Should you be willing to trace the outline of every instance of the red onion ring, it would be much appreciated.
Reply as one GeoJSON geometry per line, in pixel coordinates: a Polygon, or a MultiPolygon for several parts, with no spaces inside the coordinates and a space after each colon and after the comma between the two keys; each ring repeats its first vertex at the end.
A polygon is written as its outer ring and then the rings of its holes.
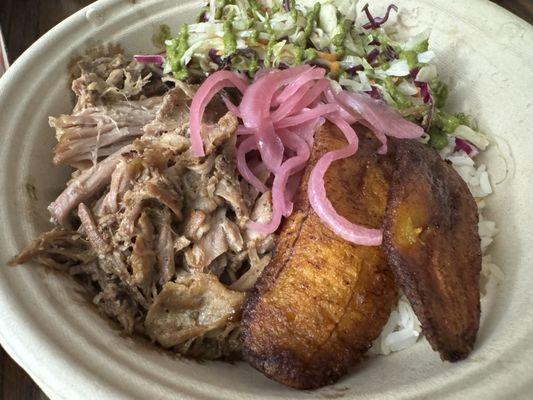
{"type": "Polygon", "coordinates": [[[327,197],[326,190],[324,184],[324,177],[329,167],[334,161],[349,157],[353,155],[357,152],[358,144],[358,138],[353,128],[344,120],[338,115],[332,115],[327,118],[340,129],[343,133],[348,142],[347,146],[341,149],[333,151],[327,153],[318,160],[309,177],[308,190],[309,201],[314,210],[321,219],[331,230],[344,239],[353,243],[370,246],[377,246],[381,244],[382,240],[382,230],[366,228],[351,222],[338,214],[327,197]]]}
{"type": "Polygon", "coordinates": [[[201,134],[201,121],[206,107],[215,95],[222,89],[228,87],[236,87],[240,92],[244,94],[247,88],[247,83],[243,78],[232,72],[228,71],[220,71],[209,76],[200,87],[193,98],[190,109],[189,125],[192,151],[195,156],[200,157],[205,155],[201,134]]]}

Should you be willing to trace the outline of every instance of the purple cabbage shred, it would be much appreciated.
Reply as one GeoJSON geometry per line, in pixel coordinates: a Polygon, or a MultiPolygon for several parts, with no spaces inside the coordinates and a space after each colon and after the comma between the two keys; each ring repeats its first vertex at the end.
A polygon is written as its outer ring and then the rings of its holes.
{"type": "MultiPolygon", "coordinates": [[[[248,48],[246,49],[237,49],[234,53],[227,57],[223,57],[219,55],[216,49],[213,48],[209,50],[208,55],[211,61],[218,65],[218,70],[222,70],[229,69],[231,63],[234,58],[238,56],[247,57],[251,57],[257,54],[254,50],[248,48]]],[[[265,65],[261,65],[262,68],[265,65]]]]}
{"type": "Polygon", "coordinates": [[[376,48],[375,48],[369,52],[366,57],[365,57],[368,62],[368,63],[372,63],[379,55],[379,50],[376,48]]]}
{"type": "Polygon", "coordinates": [[[199,22],[207,22],[209,19],[209,13],[206,11],[204,11],[199,17],[199,22]]]}
{"type": "Polygon", "coordinates": [[[373,98],[376,99],[382,99],[382,98],[378,90],[375,86],[371,86],[371,90],[366,92],[367,93],[373,98]]]}
{"type": "Polygon", "coordinates": [[[416,85],[420,87],[421,93],[424,103],[427,103],[425,104],[432,102],[432,98],[431,94],[429,90],[429,85],[425,82],[416,82],[416,85]]]}
{"type": "Polygon", "coordinates": [[[373,29],[380,28],[382,24],[384,24],[388,20],[391,10],[398,12],[398,8],[395,4],[391,4],[387,7],[387,11],[383,17],[373,17],[369,10],[369,6],[367,2],[361,11],[365,12],[367,19],[370,21],[362,26],[363,29],[373,29]]]}
{"type": "Polygon", "coordinates": [[[152,63],[158,65],[163,65],[165,62],[165,58],[163,55],[159,54],[156,54],[152,55],[134,55],[133,58],[137,61],[141,63],[152,63]]]}
{"type": "Polygon", "coordinates": [[[219,66],[221,66],[225,63],[224,62],[223,58],[219,55],[217,54],[217,50],[213,48],[211,49],[210,49],[208,53],[209,57],[211,60],[212,61],[219,66]]]}
{"type": "Polygon", "coordinates": [[[473,152],[473,148],[472,147],[469,143],[464,140],[460,138],[456,137],[455,140],[455,151],[462,150],[467,154],[469,155],[473,152]]]}
{"type": "Polygon", "coordinates": [[[416,86],[420,87],[420,92],[422,97],[425,104],[429,104],[430,108],[424,122],[423,127],[426,132],[428,131],[431,126],[433,118],[434,110],[435,105],[431,94],[429,85],[425,82],[418,82],[414,81],[416,86]]]}
{"type": "Polygon", "coordinates": [[[384,56],[385,54],[386,61],[390,61],[395,59],[397,58],[397,54],[393,47],[389,45],[385,48],[384,52],[384,56]]]}
{"type": "Polygon", "coordinates": [[[420,70],[420,68],[416,67],[414,68],[410,71],[410,75],[413,80],[415,79],[418,74],[420,70]]]}
{"type": "Polygon", "coordinates": [[[289,10],[290,12],[290,4],[289,0],[283,0],[283,6],[284,10],[288,12],[289,10]]]}
{"type": "Polygon", "coordinates": [[[351,76],[355,75],[355,73],[359,71],[363,71],[364,69],[363,65],[359,64],[360,65],[350,67],[345,70],[345,72],[351,76]]]}

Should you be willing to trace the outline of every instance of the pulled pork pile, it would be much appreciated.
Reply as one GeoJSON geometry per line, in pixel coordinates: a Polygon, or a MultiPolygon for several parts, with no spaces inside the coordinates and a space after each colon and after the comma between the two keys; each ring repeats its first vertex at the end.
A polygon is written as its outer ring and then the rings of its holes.
{"type": "Polygon", "coordinates": [[[50,118],[50,125],[55,129],[58,143],[54,150],[54,163],[71,165],[75,170],[65,189],[49,207],[56,228],[43,234],[10,262],[20,264],[33,260],[52,268],[67,272],[85,287],[100,310],[120,324],[127,333],[145,335],[162,346],[188,356],[214,359],[233,355],[240,350],[240,310],[246,294],[270,259],[274,243],[272,235],[266,236],[245,229],[250,218],[259,222],[269,222],[271,213],[270,193],[260,194],[237,176],[234,160],[237,120],[232,113],[222,114],[225,109],[220,100],[209,107],[202,133],[207,156],[199,158],[192,156],[188,134],[188,106],[197,87],[177,82],[174,88],[161,82],[160,71],[125,57],[117,48],[101,46],[80,59],[74,66],[72,88],[78,99],[73,114],[50,118]]]}

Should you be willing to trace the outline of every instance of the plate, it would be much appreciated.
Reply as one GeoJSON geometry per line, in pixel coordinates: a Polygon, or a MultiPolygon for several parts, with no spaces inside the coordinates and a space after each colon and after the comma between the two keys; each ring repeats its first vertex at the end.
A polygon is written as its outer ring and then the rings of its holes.
{"type": "MultiPolygon", "coordinates": [[[[401,9],[399,20],[408,32],[418,32],[428,27],[432,29],[431,43],[443,76],[451,81],[451,108],[470,113],[478,120],[480,129],[497,139],[488,158],[496,193],[489,200],[488,217],[497,221],[501,231],[492,250],[495,261],[505,271],[506,279],[482,302],[482,321],[476,348],[467,360],[454,364],[442,362],[423,340],[411,349],[388,356],[368,359],[337,384],[315,391],[295,391],[274,383],[244,363],[198,362],[182,359],[154,349],[143,341],[126,338],[96,312],[83,296],[80,288],[67,277],[33,265],[14,268],[4,267],[5,262],[40,232],[50,228],[46,206],[60,191],[68,175],[68,169],[53,168],[50,158],[55,136],[47,126],[47,116],[70,112],[72,99],[68,86],[66,67],[70,59],[97,41],[119,42],[130,53],[152,50],[151,36],[161,23],[168,23],[176,33],[179,22],[191,21],[202,5],[201,1],[149,0],[101,0],[70,17],[47,33],[20,57],[0,80],[0,223],[4,230],[0,250],[0,343],[52,399],[272,399],[337,398],[378,399],[451,398],[456,399],[527,398],[533,388],[533,279],[530,257],[533,215],[531,175],[533,168],[531,131],[533,124],[533,27],[488,1],[404,0],[396,2],[401,9]]],[[[383,11],[389,1],[372,1],[376,13],[383,11]]]]}

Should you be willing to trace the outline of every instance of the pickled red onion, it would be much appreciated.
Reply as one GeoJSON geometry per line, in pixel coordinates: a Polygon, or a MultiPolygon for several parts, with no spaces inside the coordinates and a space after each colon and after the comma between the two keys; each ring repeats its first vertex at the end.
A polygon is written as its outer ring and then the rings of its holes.
{"type": "Polygon", "coordinates": [[[274,93],[278,90],[281,85],[289,83],[293,79],[310,68],[309,66],[303,66],[291,68],[286,70],[278,70],[265,73],[253,82],[244,93],[239,109],[245,126],[250,127],[257,127],[266,120],[270,118],[270,114],[271,104],[274,93]]]}
{"type": "Polygon", "coordinates": [[[222,99],[225,105],[229,111],[235,115],[235,116],[240,117],[240,113],[238,107],[226,96],[222,96],[222,99]]]}
{"type": "Polygon", "coordinates": [[[353,223],[338,214],[327,197],[324,181],[324,177],[330,165],[335,161],[352,156],[357,152],[358,144],[358,138],[353,128],[343,119],[338,115],[332,115],[327,118],[340,129],[348,142],[347,146],[338,150],[332,151],[327,153],[318,160],[310,175],[308,185],[308,194],[310,203],[314,210],[321,219],[331,230],[344,239],[357,244],[369,246],[377,246],[381,244],[382,240],[382,234],[381,230],[367,228],[353,223]]]}
{"type": "Polygon", "coordinates": [[[339,107],[335,104],[320,104],[312,109],[307,108],[303,108],[299,114],[287,117],[275,124],[275,128],[285,128],[290,127],[304,123],[310,120],[314,120],[318,117],[334,112],[339,111],[339,107]]]}
{"type": "Polygon", "coordinates": [[[226,87],[236,87],[242,93],[246,92],[247,83],[241,76],[229,71],[220,71],[209,76],[200,87],[196,93],[191,103],[189,125],[192,151],[195,156],[200,157],[205,155],[201,134],[201,121],[206,107],[213,97],[222,89],[226,87]]]}
{"type": "Polygon", "coordinates": [[[192,148],[195,155],[204,155],[200,128],[202,115],[208,103],[219,90],[226,87],[237,87],[243,96],[238,107],[223,96],[225,104],[242,122],[237,129],[237,167],[242,178],[260,192],[266,192],[270,188],[254,174],[250,165],[259,161],[258,165],[272,174],[272,215],[269,223],[263,224],[253,221],[248,221],[248,227],[266,235],[277,231],[283,217],[288,217],[293,209],[292,199],[295,194],[304,170],[309,160],[316,130],[327,118],[343,132],[348,143],[347,147],[324,154],[317,162],[311,172],[308,184],[308,198],[313,209],[326,225],[342,238],[356,244],[373,246],[381,244],[382,232],[378,229],[372,229],[352,223],[337,213],[328,198],[324,184],[324,177],[329,167],[334,161],[355,155],[358,145],[358,137],[351,125],[358,121],[370,128],[382,144],[377,152],[382,153],[387,152],[387,136],[410,139],[419,137],[424,133],[422,128],[405,120],[382,102],[364,94],[357,94],[344,91],[334,94],[323,69],[305,65],[284,70],[269,71],[261,70],[249,85],[243,78],[228,71],[220,71],[211,75],[199,89],[191,105],[190,127],[192,148]],[[247,160],[247,154],[255,150],[260,152],[247,160]]]}
{"type": "Polygon", "coordinates": [[[284,88],[279,94],[274,97],[272,104],[274,107],[278,106],[289,99],[302,85],[314,80],[320,79],[324,77],[326,72],[324,68],[316,68],[314,67],[304,72],[299,76],[291,83],[284,88]]]}
{"type": "Polygon", "coordinates": [[[240,145],[237,150],[237,167],[242,177],[249,183],[262,193],[268,190],[265,184],[258,179],[253,173],[249,167],[246,161],[246,154],[253,150],[257,149],[256,139],[252,136],[244,140],[240,145]]]}
{"type": "Polygon", "coordinates": [[[268,119],[256,128],[257,132],[256,134],[257,142],[257,146],[264,164],[265,164],[270,172],[276,172],[279,168],[283,160],[284,150],[284,146],[281,140],[275,131],[274,125],[270,119],[268,119]]]}
{"type": "Polygon", "coordinates": [[[286,102],[271,114],[275,122],[280,122],[285,116],[293,115],[297,112],[301,111],[303,108],[307,107],[320,97],[321,97],[324,91],[330,87],[330,82],[326,79],[321,79],[316,82],[301,98],[296,97],[292,98],[286,102]]]}
{"type": "Polygon", "coordinates": [[[279,226],[282,216],[288,217],[292,212],[293,202],[285,197],[287,187],[290,177],[304,169],[309,158],[310,154],[310,150],[304,140],[299,138],[298,135],[287,135],[286,139],[292,142],[291,147],[297,148],[297,155],[286,160],[280,167],[276,175],[275,173],[272,190],[272,202],[273,208],[271,220],[268,224],[261,224],[251,220],[248,224],[249,228],[264,234],[269,234],[275,232],[279,226]]]}
{"type": "Polygon", "coordinates": [[[312,150],[314,143],[314,137],[315,133],[321,125],[322,126],[325,122],[325,117],[320,117],[313,120],[308,121],[299,125],[291,127],[290,129],[304,139],[307,143],[312,150]]]}
{"type": "Polygon", "coordinates": [[[339,112],[342,118],[348,122],[351,125],[362,119],[362,118],[355,110],[351,109],[347,109],[347,107],[336,98],[331,89],[328,89],[324,94],[326,101],[330,104],[335,104],[339,106],[339,112]]]}
{"type": "Polygon", "coordinates": [[[242,125],[239,125],[237,128],[237,135],[250,135],[255,133],[253,129],[247,128],[242,125]]]}
{"type": "Polygon", "coordinates": [[[346,91],[342,91],[335,96],[346,106],[353,109],[358,113],[377,131],[385,135],[405,139],[413,139],[421,137],[424,132],[422,127],[402,118],[402,116],[386,105],[383,101],[371,98],[370,96],[363,94],[351,93],[346,91]]]}
{"type": "Polygon", "coordinates": [[[313,82],[309,82],[302,84],[298,89],[291,97],[284,102],[279,105],[272,113],[272,117],[276,123],[281,120],[288,115],[295,109],[296,104],[302,100],[313,86],[313,82]]]}

